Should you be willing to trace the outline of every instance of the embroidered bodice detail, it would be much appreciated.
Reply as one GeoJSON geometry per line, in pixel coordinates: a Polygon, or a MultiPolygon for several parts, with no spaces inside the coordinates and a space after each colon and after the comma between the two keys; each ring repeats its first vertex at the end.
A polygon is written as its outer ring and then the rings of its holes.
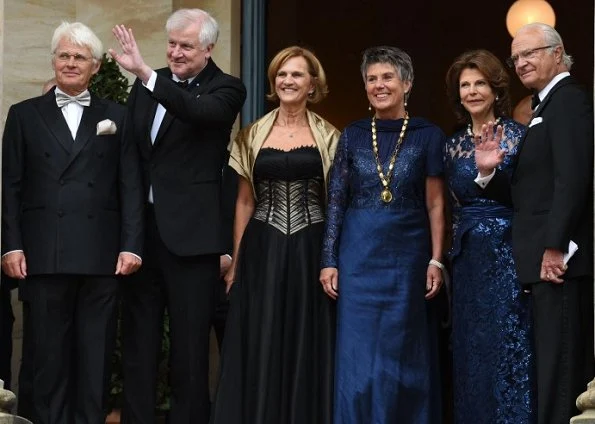
{"type": "Polygon", "coordinates": [[[322,177],[322,166],[319,151],[314,147],[300,147],[289,151],[285,151],[272,148],[262,148],[256,161],[254,171],[255,179],[256,205],[253,218],[268,224],[285,234],[294,234],[310,225],[324,221],[324,181],[322,177]]]}

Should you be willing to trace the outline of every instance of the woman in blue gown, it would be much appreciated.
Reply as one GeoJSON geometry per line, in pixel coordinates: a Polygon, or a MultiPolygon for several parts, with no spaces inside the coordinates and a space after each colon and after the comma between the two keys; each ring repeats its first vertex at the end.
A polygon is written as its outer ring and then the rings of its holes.
{"type": "Polygon", "coordinates": [[[382,46],[370,48],[364,52],[361,70],[368,99],[375,112],[373,117],[357,121],[347,126],[340,139],[329,183],[328,213],[323,244],[321,282],[327,295],[338,299],[335,382],[334,423],[342,424],[440,423],[439,385],[437,381],[434,345],[436,334],[429,329],[426,300],[437,295],[442,283],[441,262],[444,226],[444,207],[442,150],[446,139],[439,128],[422,118],[409,118],[406,107],[413,80],[413,69],[410,57],[400,49],[382,46]]]}
{"type": "Polygon", "coordinates": [[[449,139],[445,150],[445,167],[453,210],[452,285],[452,330],[454,417],[457,424],[493,423],[512,424],[532,424],[535,420],[533,382],[533,351],[531,345],[531,325],[528,295],[524,294],[516,276],[511,247],[511,208],[480,196],[480,187],[473,180],[478,174],[473,154],[474,148],[473,135],[480,133],[482,125],[490,121],[501,125],[504,133],[502,147],[507,149],[507,154],[499,169],[511,174],[524,132],[522,125],[506,117],[510,111],[510,100],[508,92],[508,75],[503,65],[493,54],[484,50],[468,51],[458,57],[449,69],[446,79],[448,94],[458,119],[468,125],[449,139]]]}

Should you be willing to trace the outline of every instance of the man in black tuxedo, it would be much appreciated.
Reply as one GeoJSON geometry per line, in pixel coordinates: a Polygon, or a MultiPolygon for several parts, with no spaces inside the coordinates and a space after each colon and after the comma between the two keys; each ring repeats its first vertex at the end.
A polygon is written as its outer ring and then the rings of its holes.
{"type": "Polygon", "coordinates": [[[145,264],[141,273],[125,285],[122,324],[124,391],[123,423],[138,424],[154,423],[156,375],[164,307],[168,308],[170,320],[170,423],[208,423],[209,415],[208,368],[209,332],[219,281],[220,255],[226,251],[221,210],[221,187],[222,171],[232,126],[245,100],[246,92],[241,80],[221,72],[210,57],[218,36],[218,24],[208,13],[199,9],[180,9],[171,15],[165,25],[168,34],[167,61],[169,67],[153,71],[143,60],[131,30],[119,25],[112,30],[123,51],[110,53],[123,68],[137,76],[128,101],[134,137],[140,149],[144,166],[145,197],[147,201],[147,232],[145,264]]]}
{"type": "Polygon", "coordinates": [[[501,162],[504,153],[498,148],[502,134],[501,127],[495,133],[491,125],[485,126],[481,141],[476,145],[476,161],[479,171],[477,182],[487,196],[504,202],[511,201],[514,209],[513,226],[513,249],[519,279],[532,294],[533,302],[534,338],[537,370],[537,412],[539,424],[567,424],[572,416],[578,414],[575,404],[576,397],[584,390],[595,369],[593,353],[593,202],[593,111],[590,97],[569,74],[573,59],[566,54],[561,37],[553,28],[544,24],[529,24],[520,29],[512,41],[510,64],[526,87],[534,90],[534,112],[521,148],[511,181],[494,168],[501,162]],[[566,263],[565,258],[572,243],[578,244],[578,250],[566,263]]]}
{"type": "Polygon", "coordinates": [[[30,419],[37,424],[104,423],[106,386],[115,335],[115,317],[118,288],[117,276],[131,274],[140,267],[143,238],[143,204],[142,177],[137,148],[126,136],[126,109],[118,104],[91,96],[87,90],[91,77],[99,70],[103,46],[92,31],[82,23],[64,23],[55,30],[51,43],[52,62],[57,86],[44,95],[13,105],[9,111],[3,138],[2,201],[2,270],[10,277],[20,279],[19,292],[29,316],[25,334],[23,373],[32,379],[30,419]]]}

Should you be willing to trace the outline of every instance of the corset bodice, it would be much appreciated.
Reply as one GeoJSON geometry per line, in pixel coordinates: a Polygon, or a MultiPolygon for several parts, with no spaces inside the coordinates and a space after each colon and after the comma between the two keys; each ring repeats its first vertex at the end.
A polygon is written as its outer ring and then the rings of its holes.
{"type": "Polygon", "coordinates": [[[254,215],[254,219],[267,223],[285,234],[292,234],[312,224],[323,222],[324,218],[324,181],[322,175],[322,164],[319,152],[315,147],[302,147],[289,151],[267,148],[261,149],[254,166],[254,180],[256,195],[256,205],[254,215]]]}

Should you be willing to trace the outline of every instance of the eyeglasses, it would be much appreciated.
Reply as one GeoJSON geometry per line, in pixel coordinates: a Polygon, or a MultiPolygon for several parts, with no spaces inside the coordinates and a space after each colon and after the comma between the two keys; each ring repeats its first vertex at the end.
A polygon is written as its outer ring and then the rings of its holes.
{"type": "Polygon", "coordinates": [[[92,59],[85,56],[77,53],[76,54],[72,54],[65,52],[61,52],[63,53],[56,53],[55,56],[58,61],[66,63],[66,62],[70,62],[70,59],[73,58],[75,63],[78,64],[82,64],[92,59]]]}
{"type": "Polygon", "coordinates": [[[511,68],[515,68],[516,64],[518,63],[519,59],[529,60],[535,58],[538,51],[550,48],[555,47],[555,45],[546,45],[548,46],[539,47],[522,51],[517,54],[510,57],[506,60],[506,64],[511,68]]]}

